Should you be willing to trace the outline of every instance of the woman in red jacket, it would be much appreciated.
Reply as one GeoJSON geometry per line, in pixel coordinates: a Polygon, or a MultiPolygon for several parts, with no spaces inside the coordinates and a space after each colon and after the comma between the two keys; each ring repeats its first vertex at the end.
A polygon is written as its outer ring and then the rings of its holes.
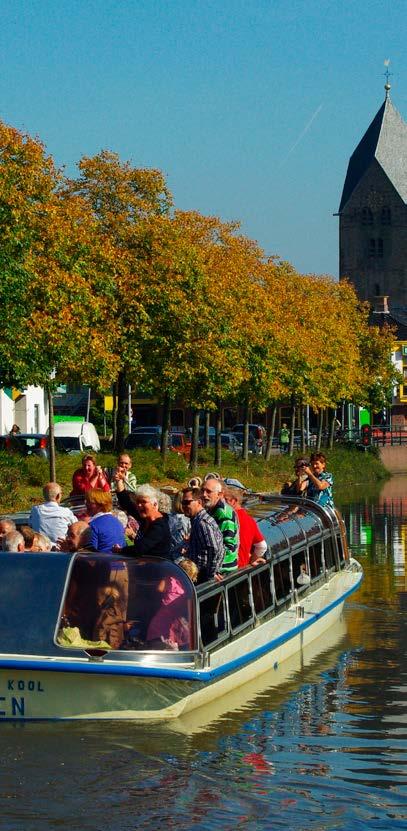
{"type": "Polygon", "coordinates": [[[101,467],[96,465],[94,457],[90,455],[85,455],[82,460],[82,467],[75,471],[72,478],[72,487],[71,496],[82,495],[91,489],[100,490],[107,492],[110,491],[110,486],[104,473],[101,467]]]}

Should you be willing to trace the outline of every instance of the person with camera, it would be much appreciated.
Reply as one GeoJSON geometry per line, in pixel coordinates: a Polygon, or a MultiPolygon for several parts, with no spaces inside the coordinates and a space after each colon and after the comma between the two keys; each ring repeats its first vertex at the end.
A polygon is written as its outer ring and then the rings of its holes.
{"type": "Polygon", "coordinates": [[[310,463],[307,459],[301,458],[295,459],[294,468],[295,478],[291,481],[284,483],[281,491],[281,495],[298,496],[306,497],[309,483],[309,478],[307,473],[307,469],[310,463]]]}

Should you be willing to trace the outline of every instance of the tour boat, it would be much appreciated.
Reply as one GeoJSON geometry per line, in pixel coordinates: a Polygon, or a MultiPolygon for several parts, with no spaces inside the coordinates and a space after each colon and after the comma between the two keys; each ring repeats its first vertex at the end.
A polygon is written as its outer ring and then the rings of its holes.
{"type": "Polygon", "coordinates": [[[281,664],[339,622],[345,599],[359,588],[363,575],[361,565],[348,554],[343,523],[338,513],[308,500],[266,494],[251,500],[248,510],[255,517],[269,547],[264,563],[231,573],[220,582],[212,581],[195,586],[180,565],[158,557],[137,557],[89,553],[1,553],[0,660],[0,720],[121,719],[151,720],[176,718],[219,697],[262,674],[277,675],[281,664]]]}

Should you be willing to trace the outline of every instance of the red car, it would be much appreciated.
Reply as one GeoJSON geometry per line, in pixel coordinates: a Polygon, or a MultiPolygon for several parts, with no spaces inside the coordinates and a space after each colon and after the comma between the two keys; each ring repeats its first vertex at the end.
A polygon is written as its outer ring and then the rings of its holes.
{"type": "Polygon", "coordinates": [[[183,456],[189,460],[191,449],[191,441],[189,436],[187,436],[183,433],[171,432],[169,438],[169,449],[183,456]]]}

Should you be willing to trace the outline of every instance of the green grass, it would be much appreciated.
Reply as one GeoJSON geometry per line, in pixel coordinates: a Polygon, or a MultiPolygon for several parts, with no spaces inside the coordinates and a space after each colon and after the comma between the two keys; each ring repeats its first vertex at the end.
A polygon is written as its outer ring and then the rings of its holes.
{"type": "MultiPolygon", "coordinates": [[[[0,453],[0,513],[23,510],[42,500],[42,487],[49,479],[49,463],[45,459],[0,453]]],[[[260,457],[251,457],[247,463],[224,451],[222,458],[222,465],[218,472],[225,476],[237,478],[249,488],[260,491],[279,491],[283,482],[292,477],[294,458],[302,454],[297,453],[291,458],[287,455],[274,455],[268,464],[260,457]]],[[[382,464],[378,455],[373,452],[362,452],[352,448],[337,447],[327,453],[329,471],[333,473],[336,487],[372,482],[388,478],[389,474],[382,464]]],[[[156,486],[169,485],[179,488],[185,484],[192,474],[183,458],[173,453],[169,453],[164,467],[159,452],[152,450],[137,450],[129,454],[133,460],[133,469],[140,484],[149,482],[156,486]]],[[[62,485],[64,497],[70,494],[73,471],[80,466],[82,456],[57,454],[57,481],[62,485]]],[[[202,476],[215,469],[213,462],[213,451],[200,451],[199,464],[194,474],[202,476]]],[[[105,467],[114,467],[117,456],[111,453],[99,453],[98,463],[105,467]]]]}

